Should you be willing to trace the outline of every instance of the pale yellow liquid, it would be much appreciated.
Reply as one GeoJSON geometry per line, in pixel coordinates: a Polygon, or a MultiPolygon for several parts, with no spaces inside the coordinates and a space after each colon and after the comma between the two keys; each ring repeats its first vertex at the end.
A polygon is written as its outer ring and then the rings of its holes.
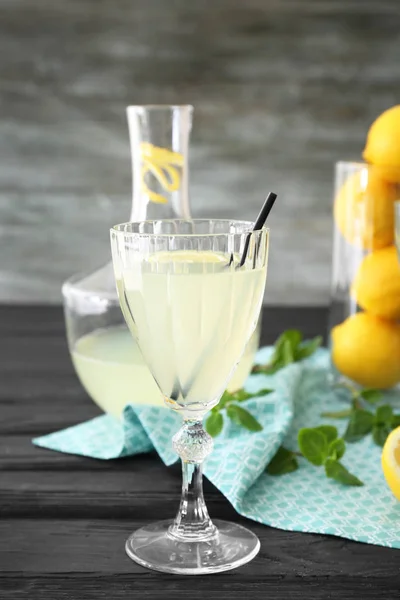
{"type": "Polygon", "coordinates": [[[72,352],[73,362],[81,383],[93,400],[105,411],[119,417],[125,406],[130,403],[137,404],[163,405],[163,397],[152,376],[144,362],[140,351],[127,328],[123,326],[117,326],[98,330],[79,339],[72,352]]]}
{"type": "MultiPolygon", "coordinates": [[[[77,342],[72,352],[72,357],[75,368],[82,384],[93,400],[106,412],[118,417],[128,403],[139,404],[163,405],[164,401],[160,391],[145,363],[138,347],[129,330],[124,326],[115,326],[105,329],[100,329],[82,337],[77,342]]],[[[258,346],[258,332],[255,331],[228,385],[228,391],[235,391],[243,386],[251,369],[258,346]]]]}
{"type": "Polygon", "coordinates": [[[117,287],[124,301],[120,303],[128,325],[139,344],[145,360],[165,397],[176,408],[181,407],[188,411],[200,411],[217,403],[238,362],[253,331],[259,314],[265,283],[266,269],[238,269],[226,267],[229,257],[210,252],[179,251],[158,253],[122,271],[117,287]]]}

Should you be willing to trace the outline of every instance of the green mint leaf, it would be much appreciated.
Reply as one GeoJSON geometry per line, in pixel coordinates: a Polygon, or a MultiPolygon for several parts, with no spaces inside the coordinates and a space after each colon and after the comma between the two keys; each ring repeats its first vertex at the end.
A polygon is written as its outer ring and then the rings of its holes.
{"type": "Polygon", "coordinates": [[[279,356],[280,351],[285,343],[288,342],[290,346],[293,350],[300,344],[302,339],[302,335],[300,331],[292,329],[286,330],[279,336],[274,345],[276,350],[279,356]]]}
{"type": "Polygon", "coordinates": [[[345,453],[346,447],[344,440],[342,438],[338,438],[333,440],[330,444],[328,449],[328,453],[329,459],[338,460],[343,457],[345,453]]]}
{"type": "Polygon", "coordinates": [[[264,372],[264,373],[268,375],[272,375],[274,374],[285,366],[282,362],[278,361],[272,365],[267,366],[264,372]]]}
{"type": "Polygon", "coordinates": [[[283,447],[280,447],[275,455],[270,462],[266,469],[267,473],[274,476],[277,475],[281,475],[292,472],[298,469],[298,462],[295,453],[283,447]]]}
{"type": "Polygon", "coordinates": [[[318,336],[309,341],[303,343],[296,349],[295,354],[295,361],[299,361],[309,357],[321,346],[322,342],[322,337],[318,336]]]}
{"type": "Polygon", "coordinates": [[[330,443],[338,437],[338,432],[336,427],[329,425],[322,425],[315,428],[316,429],[324,434],[328,442],[328,444],[330,443]]]}
{"type": "Polygon", "coordinates": [[[325,466],[325,470],[327,477],[331,478],[345,485],[352,486],[364,486],[363,482],[359,480],[356,476],[350,473],[341,463],[336,460],[330,458],[326,461],[325,466]]]}
{"type": "Polygon", "coordinates": [[[392,429],[393,429],[400,426],[400,414],[394,414],[392,417],[391,425],[392,429]]]}
{"type": "Polygon", "coordinates": [[[223,426],[223,415],[219,412],[211,412],[206,421],[205,426],[207,433],[213,437],[217,436],[221,433],[223,426]]]}
{"type": "Polygon", "coordinates": [[[372,430],[372,436],[374,441],[377,445],[382,447],[385,444],[386,440],[392,429],[390,425],[381,423],[383,424],[377,423],[379,424],[375,424],[372,430]]]}
{"type": "Polygon", "coordinates": [[[222,396],[219,402],[218,406],[218,410],[220,410],[225,407],[228,402],[232,401],[232,395],[227,391],[225,391],[222,396]]]}
{"type": "Polygon", "coordinates": [[[360,409],[352,411],[350,419],[347,428],[343,437],[345,441],[352,443],[360,440],[366,435],[371,432],[374,422],[375,418],[373,414],[368,411],[360,409]]]}
{"type": "Polygon", "coordinates": [[[270,366],[275,365],[281,362],[282,354],[282,348],[284,344],[285,340],[284,334],[281,334],[275,342],[274,346],[274,350],[271,359],[270,366]]]}
{"type": "Polygon", "coordinates": [[[393,414],[393,411],[391,406],[387,405],[382,405],[377,408],[375,416],[375,423],[380,424],[392,423],[393,414]]]}
{"type": "Polygon", "coordinates": [[[252,397],[252,394],[251,394],[247,392],[243,389],[239,389],[232,394],[232,400],[235,401],[240,401],[238,402],[244,401],[252,397]]]}
{"type": "Polygon", "coordinates": [[[379,402],[382,398],[382,393],[380,390],[374,389],[363,389],[359,394],[365,401],[372,404],[375,403],[379,402]]]}
{"type": "Polygon", "coordinates": [[[332,412],[327,412],[321,413],[321,417],[337,419],[343,419],[348,417],[352,414],[352,410],[350,409],[344,409],[344,410],[332,412]]]}
{"type": "Polygon", "coordinates": [[[227,409],[228,417],[232,419],[236,423],[241,425],[247,429],[256,432],[260,431],[264,428],[251,413],[242,407],[238,405],[234,404],[230,404],[227,409]]]}
{"type": "Polygon", "coordinates": [[[236,409],[236,405],[232,404],[229,404],[226,409],[227,415],[232,421],[238,425],[242,425],[240,420],[236,409]]]}
{"type": "Polygon", "coordinates": [[[328,441],[324,434],[316,428],[301,428],[298,433],[298,442],[300,450],[303,455],[308,461],[317,466],[322,465],[326,460],[328,453],[328,441]]]}
{"type": "Polygon", "coordinates": [[[232,395],[232,399],[235,401],[242,402],[249,399],[254,398],[261,397],[269,394],[273,392],[275,390],[265,388],[258,391],[259,392],[252,393],[248,392],[243,389],[241,389],[237,391],[232,395]]]}
{"type": "Polygon", "coordinates": [[[290,364],[308,357],[312,355],[322,343],[322,337],[319,336],[309,341],[302,342],[302,333],[298,330],[290,329],[285,331],[279,336],[274,345],[274,351],[272,355],[270,363],[263,365],[255,365],[252,370],[252,373],[259,373],[271,375],[290,364]]]}
{"type": "Polygon", "coordinates": [[[261,373],[267,375],[271,375],[275,373],[285,366],[280,362],[279,361],[275,363],[271,363],[264,365],[255,365],[252,370],[252,373],[257,374],[257,373],[261,373]]]}
{"type": "Polygon", "coordinates": [[[359,394],[358,392],[354,395],[352,395],[352,400],[351,404],[352,408],[354,411],[363,409],[362,408],[362,405],[359,400],[359,394]]]}
{"type": "Polygon", "coordinates": [[[287,366],[292,363],[294,362],[294,356],[293,349],[289,340],[285,340],[282,346],[281,354],[281,358],[283,366],[287,366]]]}
{"type": "Polygon", "coordinates": [[[302,338],[301,332],[297,330],[292,330],[290,329],[283,332],[275,342],[275,348],[271,363],[276,366],[279,365],[281,369],[294,361],[294,357],[295,351],[300,343],[302,338]]]}
{"type": "Polygon", "coordinates": [[[282,335],[283,338],[287,343],[288,341],[293,351],[298,347],[302,340],[302,334],[299,330],[291,329],[287,329],[282,335]]]}
{"type": "Polygon", "coordinates": [[[253,398],[262,397],[269,394],[273,393],[275,391],[274,389],[264,388],[256,392],[251,394],[252,399],[253,398]]]}

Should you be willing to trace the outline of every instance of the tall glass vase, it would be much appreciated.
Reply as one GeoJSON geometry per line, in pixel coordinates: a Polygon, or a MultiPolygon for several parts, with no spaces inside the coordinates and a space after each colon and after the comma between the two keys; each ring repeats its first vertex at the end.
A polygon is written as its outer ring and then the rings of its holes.
{"type": "Polygon", "coordinates": [[[385,179],[385,173],[382,169],[365,163],[339,162],[335,166],[333,263],[331,305],[329,325],[330,331],[333,381],[352,387],[360,387],[387,389],[396,385],[400,380],[400,271],[396,254],[394,220],[396,200],[400,198],[400,185],[385,179]]]}

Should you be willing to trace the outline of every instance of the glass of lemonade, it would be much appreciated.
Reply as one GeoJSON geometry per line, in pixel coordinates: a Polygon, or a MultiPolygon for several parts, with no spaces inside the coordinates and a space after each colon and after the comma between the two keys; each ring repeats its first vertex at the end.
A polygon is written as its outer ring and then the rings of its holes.
{"type": "Polygon", "coordinates": [[[195,219],[134,222],[115,226],[110,232],[115,277],[121,308],[130,331],[138,346],[167,406],[182,414],[183,425],[173,439],[173,445],[183,464],[183,482],[181,503],[175,520],[153,523],[133,533],[126,542],[128,556],[143,566],[170,573],[195,574],[218,572],[234,568],[251,560],[259,550],[259,540],[253,533],[239,525],[222,521],[211,522],[204,500],[202,489],[202,462],[212,450],[212,438],[205,432],[202,423],[205,414],[218,403],[256,325],[262,303],[267,271],[268,247],[268,229],[251,232],[252,223],[241,221],[195,219]],[[240,266],[247,238],[250,242],[244,265],[240,266]]]}

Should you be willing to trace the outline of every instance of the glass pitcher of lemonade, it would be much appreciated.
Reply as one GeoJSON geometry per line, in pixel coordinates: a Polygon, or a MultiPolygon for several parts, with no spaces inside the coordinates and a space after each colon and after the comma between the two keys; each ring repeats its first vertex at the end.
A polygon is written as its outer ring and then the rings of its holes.
{"type": "MultiPolygon", "coordinates": [[[[73,363],[82,385],[94,401],[106,412],[119,417],[127,404],[163,405],[163,396],[143,360],[142,356],[125,323],[118,300],[111,262],[92,273],[77,274],[64,283],[62,290],[68,343],[73,363]]],[[[132,206],[130,220],[181,218],[190,219],[188,157],[193,108],[187,105],[181,106],[128,106],[127,114],[131,148],[133,183],[132,206]]],[[[241,388],[250,372],[259,343],[260,321],[228,386],[230,392],[241,388]]]]}

